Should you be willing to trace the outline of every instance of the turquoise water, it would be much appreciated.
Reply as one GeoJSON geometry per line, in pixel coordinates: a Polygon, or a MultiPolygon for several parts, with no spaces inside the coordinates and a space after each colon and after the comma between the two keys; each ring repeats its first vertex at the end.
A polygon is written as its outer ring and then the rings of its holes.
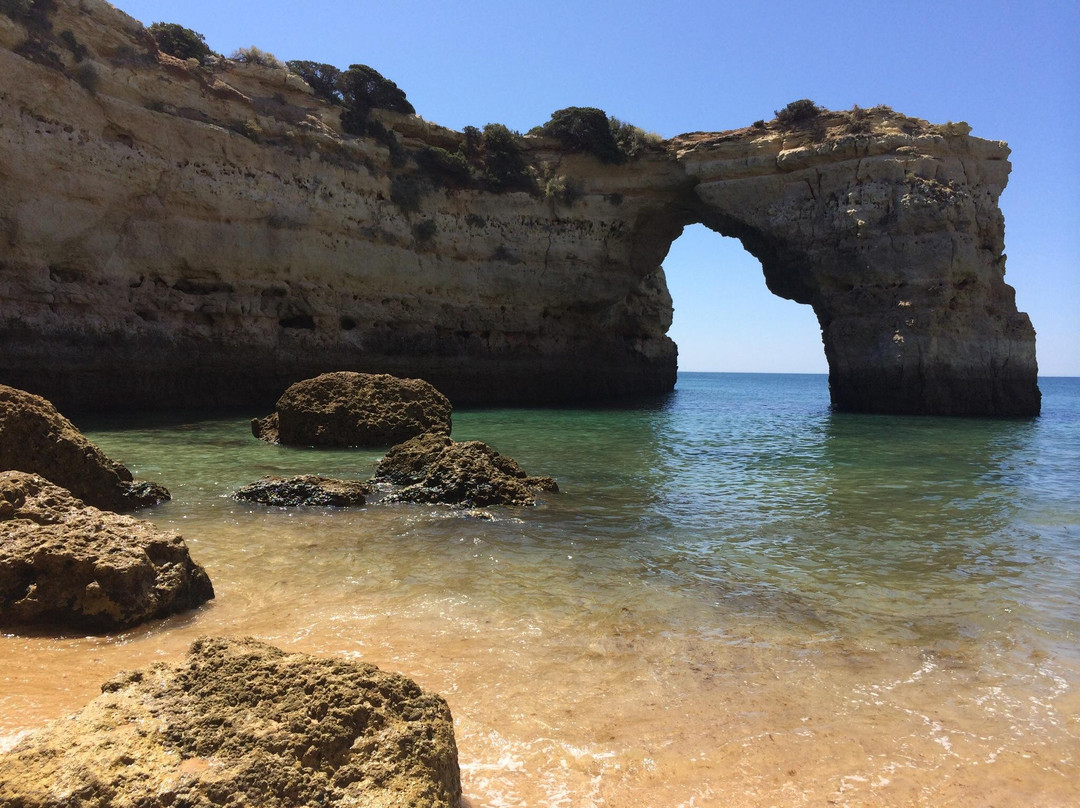
{"type": "Polygon", "coordinates": [[[454,438],[483,440],[516,459],[529,473],[556,476],[562,488],[533,509],[492,509],[493,520],[469,519],[450,509],[411,505],[303,511],[240,505],[227,495],[264,474],[314,473],[366,479],[381,453],[355,450],[299,450],[263,445],[249,435],[247,414],[126,417],[78,424],[110,455],[171,489],[175,500],[145,515],[160,525],[179,530],[214,581],[219,598],[207,609],[117,637],[63,640],[4,637],[0,731],[13,734],[77,707],[115,670],[177,655],[202,633],[253,634],[286,647],[363,658],[404,672],[446,696],[455,715],[468,805],[688,805],[871,805],[1073,805],[1080,757],[1080,379],[1041,379],[1045,411],[1038,419],[996,421],[831,414],[825,376],[682,373],[674,395],[621,408],[462,411],[454,414],[454,438]]]}

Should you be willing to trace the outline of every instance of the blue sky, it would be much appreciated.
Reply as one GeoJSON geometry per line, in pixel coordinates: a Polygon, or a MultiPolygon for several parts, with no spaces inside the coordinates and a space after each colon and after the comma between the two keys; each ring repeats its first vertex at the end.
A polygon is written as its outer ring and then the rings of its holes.
{"type": "MultiPolygon", "coordinates": [[[[284,59],[308,59],[344,66],[367,63],[398,84],[424,118],[455,128],[497,121],[524,132],[565,106],[594,106],[666,137],[689,131],[731,129],[768,117],[791,100],[807,97],[834,110],[881,104],[935,122],[967,120],[976,136],[1010,143],[1014,170],[1001,202],[1006,221],[1007,281],[1017,289],[1018,304],[1034,321],[1041,374],[1080,376],[1080,167],[1075,146],[1080,121],[1080,3],[1069,1],[820,2],[725,3],[721,2],[492,2],[488,0],[302,3],[267,0],[257,3],[199,0],[120,0],[117,6],[143,22],[176,22],[203,33],[212,48],[227,55],[238,47],[255,45],[284,59]]],[[[825,372],[817,323],[810,309],[769,295],[756,262],[735,242],[695,226],[676,241],[665,265],[676,309],[671,335],[679,345],[681,370],[825,372]]]]}

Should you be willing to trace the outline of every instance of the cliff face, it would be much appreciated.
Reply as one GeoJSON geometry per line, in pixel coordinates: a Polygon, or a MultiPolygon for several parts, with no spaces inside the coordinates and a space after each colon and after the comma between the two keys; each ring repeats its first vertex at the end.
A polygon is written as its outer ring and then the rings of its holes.
{"type": "Polygon", "coordinates": [[[968,137],[962,126],[937,127],[883,110],[822,115],[811,125],[763,127],[675,138],[625,163],[611,166],[545,138],[524,138],[519,148],[536,181],[534,191],[495,191],[479,182],[442,182],[416,159],[425,146],[456,151],[464,136],[411,116],[375,112],[396,139],[343,135],[339,113],[283,69],[223,62],[208,69],[161,54],[138,23],[99,0],[63,0],[38,28],[0,17],[0,381],[45,395],[64,407],[266,404],[296,379],[341,369],[424,377],[458,404],[562,402],[669,390],[674,382],[677,349],[666,336],[672,309],[660,263],[684,225],[697,222],[736,237],[761,261],[771,291],[813,306],[821,323],[835,406],[855,410],[1025,415],[1038,411],[1033,329],[1003,281],[1003,221],[996,203],[1009,171],[1006,145],[968,137]]]}

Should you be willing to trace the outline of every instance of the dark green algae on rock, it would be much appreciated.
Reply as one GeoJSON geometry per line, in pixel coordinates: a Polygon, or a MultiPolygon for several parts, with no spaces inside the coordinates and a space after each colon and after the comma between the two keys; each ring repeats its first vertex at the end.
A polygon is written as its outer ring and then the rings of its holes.
{"type": "Polygon", "coordinates": [[[315,506],[348,507],[365,505],[369,487],[361,481],[333,479],[315,475],[300,475],[292,477],[267,476],[236,491],[233,496],[238,500],[282,507],[315,506]]]}
{"type": "Polygon", "coordinates": [[[15,808],[136,806],[161,808],[356,806],[368,808],[448,808],[458,805],[462,789],[451,714],[446,702],[400,674],[381,671],[373,665],[288,653],[252,639],[201,638],[194,643],[186,659],[177,665],[157,664],[145,670],[121,674],[103,686],[103,693],[78,713],[33,732],[0,757],[0,807],[15,808]]]}

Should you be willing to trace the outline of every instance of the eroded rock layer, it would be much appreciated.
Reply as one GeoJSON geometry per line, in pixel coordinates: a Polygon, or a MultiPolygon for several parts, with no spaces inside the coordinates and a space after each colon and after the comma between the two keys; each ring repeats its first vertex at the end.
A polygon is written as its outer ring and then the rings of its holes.
{"type": "Polygon", "coordinates": [[[971,137],[963,125],[935,126],[882,109],[825,114],[799,125],[765,124],[724,133],[683,135],[619,164],[606,164],[545,138],[526,137],[519,144],[534,190],[508,191],[438,177],[419,158],[425,147],[456,151],[464,136],[411,116],[377,112],[396,140],[343,135],[339,113],[286,70],[226,61],[204,68],[160,54],[140,24],[99,0],[61,1],[36,31],[0,14],[0,369],[0,380],[48,396],[61,406],[266,405],[295,380],[341,369],[424,378],[456,404],[571,401],[670,390],[675,380],[676,348],[666,334],[673,310],[660,263],[684,226],[695,221],[737,239],[760,260],[772,292],[813,306],[821,325],[834,405],[850,410],[1020,415],[1039,411],[1033,329],[1004,282],[1003,223],[997,202],[1009,172],[1007,145],[971,137]]]}

